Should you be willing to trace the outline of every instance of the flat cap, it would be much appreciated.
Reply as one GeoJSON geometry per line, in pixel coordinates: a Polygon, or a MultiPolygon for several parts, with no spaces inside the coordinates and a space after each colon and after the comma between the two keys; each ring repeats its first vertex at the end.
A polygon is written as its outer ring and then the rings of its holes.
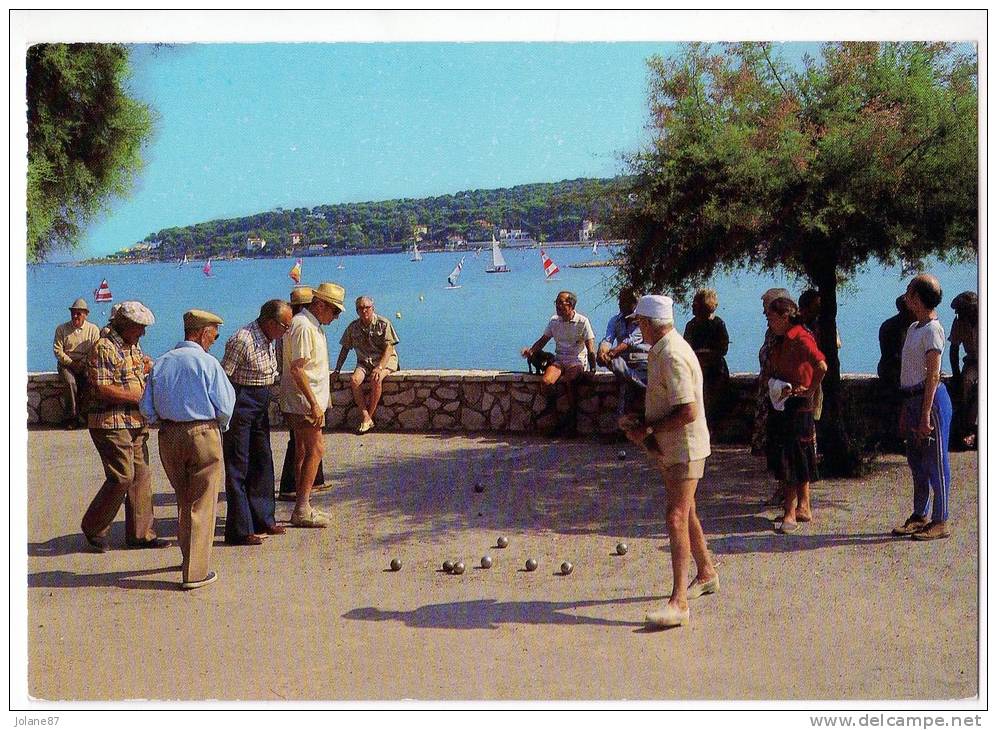
{"type": "Polygon", "coordinates": [[[153,314],[150,309],[140,302],[132,300],[121,302],[118,306],[117,311],[112,314],[112,318],[123,318],[140,325],[148,326],[155,323],[155,319],[153,314]]]}
{"type": "Polygon", "coordinates": [[[86,300],[82,297],[77,299],[70,305],[69,310],[80,310],[89,312],[90,311],[86,300]]]}
{"type": "Polygon", "coordinates": [[[184,313],[183,320],[185,330],[190,330],[197,329],[213,325],[219,325],[223,324],[223,320],[216,315],[205,310],[195,309],[191,309],[184,313]]]}

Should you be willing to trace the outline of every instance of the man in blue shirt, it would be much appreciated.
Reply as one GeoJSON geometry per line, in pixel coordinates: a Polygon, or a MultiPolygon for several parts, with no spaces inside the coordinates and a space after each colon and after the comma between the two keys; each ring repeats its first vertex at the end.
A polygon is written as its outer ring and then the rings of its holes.
{"type": "Polygon", "coordinates": [[[217,573],[207,570],[214,535],[217,494],[225,479],[221,431],[226,430],[235,407],[235,392],[219,362],[206,352],[217,339],[221,318],[209,312],[193,309],[183,315],[185,339],[155,362],[139,405],[142,413],[150,424],[159,422],[159,454],[165,471],[176,493],[178,508],[178,541],[183,555],[181,589],[188,590],[208,585],[217,579],[217,573]]]}
{"type": "Polygon", "coordinates": [[[627,288],[620,291],[618,299],[619,313],[610,319],[604,339],[600,344],[597,356],[598,363],[610,369],[616,377],[619,389],[617,415],[622,416],[630,405],[634,392],[641,394],[646,390],[648,353],[651,348],[643,342],[640,330],[635,321],[626,318],[634,312],[638,299],[636,293],[631,289],[627,288]]]}

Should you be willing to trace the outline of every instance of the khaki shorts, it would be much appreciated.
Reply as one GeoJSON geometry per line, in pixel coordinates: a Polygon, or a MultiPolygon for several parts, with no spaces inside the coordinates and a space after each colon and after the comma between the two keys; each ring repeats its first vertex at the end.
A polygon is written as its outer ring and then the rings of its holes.
{"type": "MultiPolygon", "coordinates": [[[[373,371],[377,366],[373,364],[358,363],[353,373],[355,373],[359,371],[364,373],[364,377],[365,379],[371,375],[373,371]]],[[[392,368],[390,364],[381,368],[389,374],[398,371],[397,367],[392,368]]]]}
{"type": "Polygon", "coordinates": [[[671,482],[683,480],[700,479],[704,476],[705,470],[705,458],[688,462],[681,462],[669,464],[663,464],[660,458],[656,458],[652,455],[651,457],[654,464],[662,475],[666,482],[671,482]]]}
{"type": "Polygon", "coordinates": [[[310,415],[283,412],[282,414],[284,422],[292,429],[317,428],[323,428],[325,424],[325,415],[323,411],[317,424],[313,422],[310,415]]]}

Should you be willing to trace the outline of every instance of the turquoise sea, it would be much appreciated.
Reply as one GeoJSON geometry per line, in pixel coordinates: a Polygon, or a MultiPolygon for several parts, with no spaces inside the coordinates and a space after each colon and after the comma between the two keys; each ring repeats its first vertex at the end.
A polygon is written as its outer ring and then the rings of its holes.
{"type": "MultiPolygon", "coordinates": [[[[527,370],[518,352],[538,338],[554,311],[553,301],[560,288],[574,291],[579,297],[578,310],[590,318],[599,341],[618,305],[609,293],[615,268],[569,268],[569,264],[596,259],[589,247],[550,248],[548,252],[560,269],[555,281],[545,281],[537,249],[503,249],[511,273],[487,274],[490,258],[487,247],[480,254],[426,253],[422,262],[411,263],[409,254],[303,258],[303,283],[335,281],[346,287],[348,306],[343,316],[326,328],[333,360],[343,328],[355,316],[352,299],[363,294],[374,296],[377,311],[391,319],[401,340],[398,348],[402,368],[527,370]],[[463,255],[465,259],[459,289],[446,290],[446,277],[463,255]]],[[[191,307],[213,310],[225,320],[220,339],[211,352],[221,358],[226,335],[256,317],[260,304],[269,298],[290,296],[292,258],[212,261],[212,278],[202,274],[203,262],[191,262],[183,267],[163,263],[89,266],[46,264],[27,267],[27,367],[30,373],[55,370],[51,341],[57,325],[68,320],[68,305],[79,295],[91,302],[91,321],[104,325],[111,305],[94,305],[93,291],[106,278],[115,300],[140,299],[153,310],[157,320],[142,340],[143,350],[157,357],[183,338],[181,314],[191,307]]],[[[843,345],[840,354],[843,372],[874,373],[879,355],[878,324],[895,313],[894,298],[904,291],[908,278],[899,269],[870,265],[839,297],[839,328],[843,345]]],[[[732,372],[757,371],[757,352],[765,327],[759,296],[767,288],[784,285],[797,295],[806,287],[785,277],[746,271],[713,280],[720,298],[719,316],[725,320],[732,341],[727,359],[732,372]]],[[[948,304],[960,290],[978,290],[978,268],[975,263],[951,266],[930,262],[928,268],[940,277],[945,295],[939,317],[948,332],[954,315],[948,304]]],[[[691,315],[688,306],[676,307],[676,322],[681,332],[691,315]]],[[[612,256],[600,246],[599,259],[612,256]]]]}

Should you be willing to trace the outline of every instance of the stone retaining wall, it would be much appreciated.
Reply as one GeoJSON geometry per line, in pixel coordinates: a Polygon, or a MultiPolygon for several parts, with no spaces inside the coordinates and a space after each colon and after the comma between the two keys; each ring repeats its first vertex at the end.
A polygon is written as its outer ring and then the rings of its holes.
{"type": "MultiPolygon", "coordinates": [[[[538,391],[540,376],[530,374],[498,371],[430,370],[409,370],[392,374],[384,380],[382,401],[375,416],[377,430],[444,432],[448,431],[525,433],[542,432],[554,425],[557,415],[549,413],[537,418],[544,411],[545,401],[538,391]]],[[[756,375],[737,374],[732,377],[722,416],[711,423],[711,434],[717,443],[746,443],[750,437],[754,409],[756,375]]],[[[613,377],[609,372],[597,372],[580,386],[578,429],[581,434],[610,433],[614,430],[617,392],[613,377]]],[[[846,409],[850,425],[859,436],[877,434],[891,419],[879,402],[877,377],[862,375],[844,375],[843,380],[848,402],[855,405],[846,409]]],[[[63,385],[56,373],[34,373],[28,375],[27,398],[29,428],[56,425],[64,420],[63,385]]],[[[359,411],[353,403],[347,374],[330,374],[331,402],[326,418],[328,430],[352,430],[360,423],[359,411]]],[[[279,411],[274,403],[270,409],[274,426],[283,425],[279,411]]],[[[558,403],[560,413],[566,409],[566,400],[562,390],[558,403]]]]}

